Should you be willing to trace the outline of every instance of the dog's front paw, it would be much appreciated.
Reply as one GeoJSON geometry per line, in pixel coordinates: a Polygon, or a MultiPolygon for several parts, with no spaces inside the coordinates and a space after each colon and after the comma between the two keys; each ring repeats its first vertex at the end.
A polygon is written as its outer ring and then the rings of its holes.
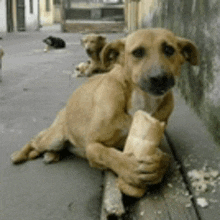
{"type": "Polygon", "coordinates": [[[146,157],[146,161],[141,161],[147,165],[147,170],[146,170],[149,174],[153,174],[155,178],[150,179],[150,181],[146,182],[147,186],[149,184],[157,184],[161,182],[170,164],[171,157],[166,153],[165,153],[158,148],[155,154],[146,157]]]}
{"type": "Polygon", "coordinates": [[[80,77],[87,76],[89,73],[88,69],[90,62],[86,61],[88,62],[82,62],[77,65],[74,72],[75,72],[76,77],[80,77]]]}
{"type": "Polygon", "coordinates": [[[119,177],[120,177],[127,183],[131,185],[136,186],[141,188],[145,188],[147,185],[156,184],[162,181],[163,177],[166,172],[170,162],[170,158],[169,155],[159,150],[158,152],[153,155],[149,156],[146,156],[146,160],[144,160],[138,161],[133,154],[126,154],[125,152],[126,162],[126,167],[122,168],[119,172],[119,177]]]}
{"type": "Polygon", "coordinates": [[[85,74],[76,69],[74,70],[74,74],[71,76],[75,78],[76,76],[76,78],[79,77],[85,77],[85,74]]]}
{"type": "Polygon", "coordinates": [[[84,74],[85,74],[86,77],[88,77],[92,76],[92,72],[90,70],[86,70],[84,74]]]}
{"type": "Polygon", "coordinates": [[[149,181],[149,175],[147,172],[148,166],[147,168],[146,164],[141,161],[138,161],[134,155],[135,154],[129,153],[123,153],[123,159],[116,169],[118,176],[124,180],[127,184],[139,187],[144,185],[143,184],[147,181],[149,181]]]}

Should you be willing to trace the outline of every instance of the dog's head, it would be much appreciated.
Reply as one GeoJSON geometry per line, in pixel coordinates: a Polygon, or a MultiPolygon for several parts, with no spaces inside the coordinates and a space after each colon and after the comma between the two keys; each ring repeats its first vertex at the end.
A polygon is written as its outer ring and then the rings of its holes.
{"type": "Polygon", "coordinates": [[[106,37],[104,36],[99,35],[95,34],[89,34],[91,35],[87,35],[81,39],[81,43],[84,48],[85,48],[86,52],[90,58],[91,57],[94,55],[99,56],[99,54],[104,46],[105,46],[106,42],[106,37]]]}
{"type": "Polygon", "coordinates": [[[187,61],[193,65],[198,65],[199,60],[197,48],[193,42],[187,39],[175,36],[171,31],[164,29],[145,29],[134,32],[125,39],[115,41],[106,45],[102,53],[102,62],[106,68],[114,63],[118,63],[123,66],[125,72],[134,84],[146,92],[152,95],[159,96],[163,95],[173,87],[175,83],[175,77],[180,74],[182,64],[187,61]]]}
{"type": "Polygon", "coordinates": [[[51,36],[48,37],[43,40],[43,42],[50,46],[52,45],[53,41],[53,37],[51,36]]]}

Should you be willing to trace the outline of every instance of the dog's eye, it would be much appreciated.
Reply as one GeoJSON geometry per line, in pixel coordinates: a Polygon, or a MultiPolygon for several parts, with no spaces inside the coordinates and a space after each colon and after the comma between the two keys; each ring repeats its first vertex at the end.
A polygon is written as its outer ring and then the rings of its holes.
{"type": "Polygon", "coordinates": [[[163,47],[163,51],[166,56],[170,57],[171,56],[175,53],[175,49],[173,47],[166,44],[164,44],[163,47]]]}
{"type": "Polygon", "coordinates": [[[119,52],[112,49],[110,49],[108,55],[108,59],[110,62],[116,60],[119,55],[119,52]]]}
{"type": "Polygon", "coordinates": [[[132,51],[133,56],[137,58],[141,58],[144,57],[144,56],[146,52],[144,48],[140,47],[141,48],[138,48],[132,51]]]}

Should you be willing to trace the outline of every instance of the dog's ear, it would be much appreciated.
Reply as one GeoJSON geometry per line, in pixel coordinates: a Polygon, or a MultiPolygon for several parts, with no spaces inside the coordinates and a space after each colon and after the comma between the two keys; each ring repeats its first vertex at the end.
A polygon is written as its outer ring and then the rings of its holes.
{"type": "Polygon", "coordinates": [[[101,42],[105,42],[106,40],[106,36],[102,35],[99,35],[98,37],[98,41],[101,42]]]}
{"type": "Polygon", "coordinates": [[[178,45],[180,48],[182,54],[186,61],[187,61],[192,65],[198,65],[199,63],[199,53],[197,48],[194,42],[191,41],[187,39],[183,38],[180,38],[179,36],[178,41],[178,45]]]}
{"type": "Polygon", "coordinates": [[[88,39],[88,35],[84,35],[80,40],[81,45],[84,46],[85,41],[89,40],[88,39]]]}
{"type": "Polygon", "coordinates": [[[125,39],[119,39],[121,40],[116,40],[112,42],[106,44],[101,53],[101,60],[103,64],[106,68],[110,67],[112,65],[117,63],[121,65],[124,65],[124,57],[125,43],[125,39]]]}
{"type": "Polygon", "coordinates": [[[100,49],[99,54],[101,51],[107,43],[106,38],[106,36],[100,35],[98,35],[97,39],[97,43],[96,41],[98,47],[99,47],[100,49]]]}

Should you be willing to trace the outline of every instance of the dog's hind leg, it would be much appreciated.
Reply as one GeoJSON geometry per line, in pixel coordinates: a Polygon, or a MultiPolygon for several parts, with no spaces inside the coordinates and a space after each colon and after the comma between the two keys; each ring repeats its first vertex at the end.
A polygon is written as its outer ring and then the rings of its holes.
{"type": "Polygon", "coordinates": [[[28,160],[34,159],[44,153],[44,160],[46,163],[55,162],[59,160],[59,154],[58,152],[62,150],[64,146],[65,141],[66,141],[64,129],[65,117],[65,108],[59,112],[55,120],[51,126],[49,128],[42,131],[34,138],[29,142],[19,151],[14,152],[11,156],[11,159],[13,163],[19,163],[24,162],[28,160]]]}

